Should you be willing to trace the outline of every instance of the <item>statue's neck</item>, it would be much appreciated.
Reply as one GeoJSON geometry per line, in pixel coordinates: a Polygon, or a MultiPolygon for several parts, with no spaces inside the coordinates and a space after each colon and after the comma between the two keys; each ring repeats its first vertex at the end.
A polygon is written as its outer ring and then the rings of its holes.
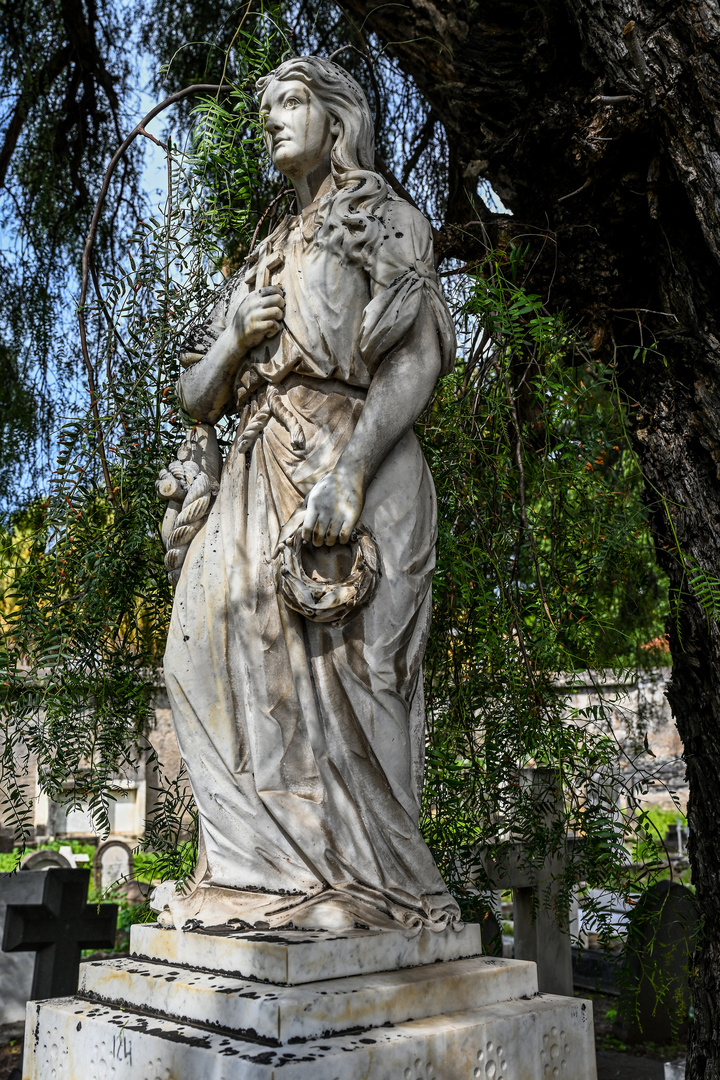
{"type": "Polygon", "coordinates": [[[296,194],[298,211],[303,211],[323,197],[333,186],[333,177],[329,167],[323,167],[318,169],[304,177],[293,182],[296,194]]]}

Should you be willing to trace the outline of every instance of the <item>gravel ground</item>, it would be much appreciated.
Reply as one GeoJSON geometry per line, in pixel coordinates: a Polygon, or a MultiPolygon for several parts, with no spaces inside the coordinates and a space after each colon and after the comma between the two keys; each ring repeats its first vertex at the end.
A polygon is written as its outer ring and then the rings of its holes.
{"type": "Polygon", "coordinates": [[[0,1026],[0,1080],[7,1080],[13,1070],[19,1066],[23,1035],[23,1024],[8,1024],[0,1026]]]}
{"type": "Polygon", "coordinates": [[[664,1080],[664,1070],[663,1063],[646,1057],[639,1057],[623,1052],[601,1050],[597,1052],[597,1080],[664,1080]]]}

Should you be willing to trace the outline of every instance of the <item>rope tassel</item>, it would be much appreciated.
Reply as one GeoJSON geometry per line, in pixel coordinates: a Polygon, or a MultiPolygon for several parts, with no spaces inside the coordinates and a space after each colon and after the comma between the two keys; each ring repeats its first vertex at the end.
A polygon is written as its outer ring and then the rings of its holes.
{"type": "Polygon", "coordinates": [[[241,454],[250,451],[273,416],[290,434],[291,445],[294,450],[305,450],[306,442],[305,434],[298,420],[289,408],[285,405],[277,388],[268,385],[265,395],[265,404],[258,409],[245,428],[238,444],[238,450],[241,454]]]}
{"type": "Polygon", "coordinates": [[[284,403],[276,387],[269,387],[266,395],[267,403],[273,415],[286,429],[290,433],[292,448],[296,450],[305,449],[306,443],[304,431],[295,416],[284,403]]]}

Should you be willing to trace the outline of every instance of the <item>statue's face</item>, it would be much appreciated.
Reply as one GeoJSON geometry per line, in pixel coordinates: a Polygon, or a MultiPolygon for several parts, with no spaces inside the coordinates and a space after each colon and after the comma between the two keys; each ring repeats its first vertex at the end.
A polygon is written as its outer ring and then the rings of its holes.
{"type": "Polygon", "coordinates": [[[274,80],[268,87],[263,96],[260,111],[265,120],[266,144],[273,164],[285,175],[294,180],[308,175],[325,163],[329,169],[330,152],[339,127],[309,88],[299,80],[274,80]]]}

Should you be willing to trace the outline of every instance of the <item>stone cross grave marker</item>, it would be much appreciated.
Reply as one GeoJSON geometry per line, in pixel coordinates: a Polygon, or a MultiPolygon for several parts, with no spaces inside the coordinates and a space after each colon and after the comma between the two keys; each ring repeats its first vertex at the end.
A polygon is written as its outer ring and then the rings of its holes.
{"type": "MultiPolygon", "coordinates": [[[[42,849],[28,853],[21,862],[22,874],[6,873],[0,875],[0,946],[3,938],[6,905],[14,902],[41,903],[45,877],[39,872],[54,867],[70,868],[70,862],[60,853],[51,849],[42,849]]],[[[30,999],[35,957],[28,953],[11,954],[0,951],[0,1025],[24,1022],[26,1002],[30,999]]]]}
{"type": "Polygon", "coordinates": [[[94,881],[96,889],[104,892],[118,882],[128,882],[133,878],[134,863],[132,849],[122,841],[110,840],[98,846],[93,862],[94,881]]]}
{"type": "MultiPolygon", "coordinates": [[[[515,959],[531,960],[537,964],[539,992],[573,996],[573,985],[571,939],[568,926],[560,925],[555,911],[548,907],[546,892],[563,870],[563,857],[557,856],[530,865],[521,845],[509,845],[502,861],[494,862],[486,851],[480,851],[490,881],[496,889],[513,889],[515,959]]],[[[556,777],[551,769],[522,769],[521,783],[530,789],[540,814],[548,821],[562,814],[562,805],[556,790],[556,777]]]]}
{"type": "MultiPolygon", "coordinates": [[[[31,998],[34,958],[27,954],[11,954],[0,951],[0,1024],[10,1024],[19,1023],[24,1020],[26,1002],[31,998]]],[[[6,908],[9,903],[41,903],[45,878],[44,872],[23,872],[16,873],[0,873],[0,946],[4,929],[6,908]]]]}
{"type": "Polygon", "coordinates": [[[36,952],[30,996],[33,1000],[69,996],[77,991],[81,950],[85,948],[110,948],[114,945],[117,916],[117,904],[87,905],[89,870],[53,868],[31,876],[42,878],[42,890],[38,901],[38,886],[28,872],[17,874],[6,906],[2,950],[9,953],[36,952]]]}

